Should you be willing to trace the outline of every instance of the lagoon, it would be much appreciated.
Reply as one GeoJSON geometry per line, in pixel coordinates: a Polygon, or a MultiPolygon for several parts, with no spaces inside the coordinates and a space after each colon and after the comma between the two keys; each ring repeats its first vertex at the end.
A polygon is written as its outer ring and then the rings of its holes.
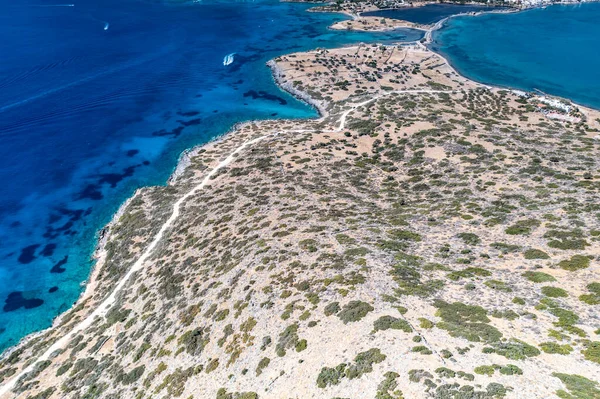
{"type": "Polygon", "coordinates": [[[446,57],[458,72],[469,78],[483,83],[531,91],[536,89],[551,94],[567,98],[584,105],[600,109],[600,53],[597,49],[600,42],[600,3],[585,3],[576,5],[556,5],[516,13],[496,14],[485,14],[474,17],[468,16],[457,16],[447,21],[441,30],[434,32],[432,48],[446,57]]]}

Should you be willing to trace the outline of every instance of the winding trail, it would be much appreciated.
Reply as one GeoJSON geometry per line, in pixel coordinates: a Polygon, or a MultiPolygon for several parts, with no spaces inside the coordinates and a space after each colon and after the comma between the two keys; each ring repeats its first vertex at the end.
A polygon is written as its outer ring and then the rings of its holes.
{"type": "MultiPolygon", "coordinates": [[[[95,310],[57,341],[32,363],[0,387],[0,396],[5,395],[11,391],[21,377],[34,370],[35,365],[39,362],[49,360],[51,355],[56,351],[65,347],[75,335],[91,326],[97,318],[104,318],[110,309],[115,304],[117,295],[127,283],[132,275],[143,267],[144,263],[148,260],[166,232],[180,215],[180,210],[183,203],[189,198],[205,187],[213,176],[221,169],[231,163],[242,150],[270,136],[278,136],[280,132],[269,135],[265,135],[245,142],[238,147],[208,173],[201,182],[174,203],[171,216],[167,219],[146,249],[116,286],[111,293],[95,310]]],[[[384,93],[373,97],[360,103],[352,105],[349,109],[341,113],[338,122],[338,127],[331,132],[339,132],[345,128],[347,116],[355,110],[381,98],[394,94],[451,93],[455,91],[431,90],[399,90],[384,93]]],[[[288,133],[299,132],[316,132],[314,129],[289,130],[288,133]]]]}
{"type": "Polygon", "coordinates": [[[135,272],[141,269],[174,221],[179,217],[182,204],[189,198],[205,187],[213,176],[221,169],[233,161],[238,153],[242,151],[247,147],[257,143],[268,136],[262,136],[246,142],[245,142],[237,148],[207,174],[202,181],[183,196],[175,202],[172,213],[168,220],[164,223],[150,244],[126,274],[119,282],[109,296],[90,314],[70,331],[58,340],[39,357],[27,367],[17,374],[9,381],[4,384],[0,387],[0,396],[4,395],[13,389],[17,381],[24,375],[29,372],[33,371],[35,364],[41,361],[49,360],[51,354],[57,350],[64,348],[75,335],[80,332],[91,326],[97,317],[105,317],[108,311],[115,304],[117,295],[135,272]]]}
{"type": "Polygon", "coordinates": [[[392,94],[423,94],[450,93],[454,93],[456,90],[424,90],[414,89],[412,90],[408,89],[406,90],[400,90],[392,91],[382,94],[375,96],[370,99],[354,105],[350,108],[342,113],[339,120],[339,124],[335,131],[338,132],[345,128],[346,120],[349,114],[355,110],[381,98],[388,96],[392,94]]]}

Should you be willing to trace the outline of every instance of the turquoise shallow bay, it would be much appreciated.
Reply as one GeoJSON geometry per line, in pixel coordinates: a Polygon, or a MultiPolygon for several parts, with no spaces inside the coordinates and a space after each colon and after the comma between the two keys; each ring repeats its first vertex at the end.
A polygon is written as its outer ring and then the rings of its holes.
{"type": "Polygon", "coordinates": [[[475,17],[462,16],[449,19],[443,29],[434,33],[433,49],[444,55],[459,72],[469,78],[483,83],[527,90],[539,89],[547,93],[564,97],[584,105],[600,108],[600,24],[600,2],[576,5],[558,5],[509,14],[486,14],[475,17]]]}

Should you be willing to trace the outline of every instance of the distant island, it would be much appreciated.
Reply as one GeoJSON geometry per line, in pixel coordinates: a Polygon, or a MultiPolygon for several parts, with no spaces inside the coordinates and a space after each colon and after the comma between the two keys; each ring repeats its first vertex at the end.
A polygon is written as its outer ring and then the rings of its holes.
{"type": "MultiPolygon", "coordinates": [[[[420,7],[438,4],[470,6],[497,7],[507,7],[524,8],[541,7],[556,4],[576,4],[597,1],[595,0],[499,0],[479,1],[475,0],[469,1],[455,0],[433,1],[417,1],[405,2],[401,0],[363,0],[359,1],[345,0],[328,1],[325,5],[316,6],[313,10],[339,12],[343,12],[353,16],[359,16],[361,13],[379,10],[384,10],[403,9],[413,7],[420,7]]],[[[305,0],[292,0],[296,1],[310,3],[320,3],[319,1],[305,0]]]]}
{"type": "MultiPolygon", "coordinates": [[[[395,45],[363,44],[329,50],[320,49],[281,56],[268,62],[278,86],[320,110],[321,118],[310,120],[264,120],[240,124],[224,137],[188,151],[168,186],[139,189],[104,230],[96,254],[98,261],[84,296],[49,329],[32,336],[10,351],[0,363],[1,398],[190,398],[243,399],[270,398],[482,398],[549,398],[576,399],[600,397],[600,324],[597,317],[600,300],[600,112],[560,97],[484,85],[460,76],[443,57],[419,42],[395,45]]],[[[385,30],[397,22],[368,17],[338,23],[334,29],[385,30]]],[[[381,6],[376,2],[336,3],[349,13],[381,6]]],[[[434,25],[420,26],[431,34],[434,25]]]]}

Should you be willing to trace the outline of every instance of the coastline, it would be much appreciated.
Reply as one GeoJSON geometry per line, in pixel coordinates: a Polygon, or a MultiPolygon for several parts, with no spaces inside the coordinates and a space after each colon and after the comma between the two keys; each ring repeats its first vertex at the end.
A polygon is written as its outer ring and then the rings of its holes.
{"type": "Polygon", "coordinates": [[[307,93],[297,89],[290,83],[283,80],[283,73],[274,60],[269,60],[266,64],[271,70],[274,82],[280,89],[287,92],[297,99],[313,107],[318,111],[321,119],[328,115],[326,104],[322,101],[313,98],[307,93]]]}
{"type": "MultiPolygon", "coordinates": [[[[110,238],[112,229],[127,210],[130,204],[145,191],[151,189],[156,186],[145,186],[139,188],[121,204],[108,223],[96,233],[96,244],[91,257],[95,260],[88,278],[80,284],[85,288],[78,298],[69,309],[59,314],[54,318],[50,327],[24,336],[18,343],[6,349],[0,356],[0,360],[8,357],[14,352],[32,341],[57,328],[61,323],[63,318],[94,295],[98,282],[98,275],[106,259],[106,245],[110,238]]],[[[205,148],[216,144],[230,137],[245,126],[250,125],[252,121],[235,123],[228,131],[202,144],[197,145],[185,150],[181,154],[173,171],[167,180],[165,186],[170,186],[177,183],[191,164],[192,158],[205,148]]],[[[265,64],[272,72],[273,79],[278,88],[289,93],[295,98],[318,110],[319,116],[316,120],[326,117],[328,113],[324,102],[314,99],[310,95],[295,88],[289,83],[284,82],[282,78],[283,74],[274,60],[270,60],[265,64]]]]}
{"type": "MultiPolygon", "coordinates": [[[[145,191],[153,187],[141,187],[121,205],[108,224],[97,233],[97,245],[93,255],[96,260],[90,273],[90,277],[85,283],[86,288],[70,309],[56,316],[50,328],[25,336],[18,344],[8,349],[2,354],[3,358],[27,343],[53,329],[59,324],[64,316],[91,297],[94,293],[98,283],[97,276],[106,258],[106,244],[111,236],[111,230],[126,211],[131,202],[145,191]]],[[[225,133],[203,144],[198,145],[182,152],[175,168],[167,181],[167,186],[177,183],[184,174],[191,164],[193,157],[206,147],[230,138],[244,126],[253,122],[243,122],[234,125],[225,133]]],[[[308,93],[297,89],[283,79],[284,74],[275,61],[271,60],[265,64],[270,68],[274,81],[279,88],[289,93],[296,98],[308,104],[316,109],[320,116],[317,120],[328,116],[327,103],[313,98],[308,93]]],[[[458,16],[470,15],[475,16],[487,13],[504,13],[525,11],[527,8],[508,11],[484,11],[474,14],[458,14],[447,17],[435,24],[428,30],[429,36],[425,42],[414,42],[418,45],[424,45],[427,50],[434,53],[458,74],[462,76],[444,55],[426,46],[432,42],[431,34],[435,31],[441,29],[449,19],[458,16]]],[[[484,84],[465,77],[465,79],[473,81],[482,86],[490,88],[506,88],[501,86],[484,84]]],[[[129,275],[129,271],[126,277],[121,279],[113,292],[117,292],[120,286],[124,285],[129,275]]],[[[88,314],[97,311],[92,308],[88,314]]],[[[575,104],[572,100],[568,99],[571,103],[575,104]]],[[[582,108],[589,108],[587,105],[582,108]]]]}
{"type": "MultiPolygon", "coordinates": [[[[69,309],[55,317],[50,327],[27,335],[16,344],[6,349],[0,356],[0,360],[7,357],[16,350],[55,328],[67,314],[92,296],[97,283],[97,275],[106,257],[105,244],[109,241],[111,229],[125,212],[132,201],[136,198],[145,190],[150,189],[155,186],[145,186],[137,189],[134,194],[123,202],[107,224],[99,230],[96,236],[97,243],[92,255],[95,262],[90,272],[89,278],[82,283],[86,288],[69,309]]],[[[190,166],[192,158],[205,147],[219,142],[234,134],[242,127],[252,122],[248,121],[234,124],[227,132],[212,139],[205,143],[194,146],[182,152],[173,171],[166,182],[166,186],[176,183],[190,166]]],[[[327,117],[328,113],[324,102],[313,98],[307,93],[297,89],[290,82],[284,82],[282,78],[283,73],[274,60],[269,60],[265,65],[271,70],[273,79],[277,86],[282,90],[287,92],[297,99],[315,108],[319,114],[319,119],[327,117]]],[[[426,38],[428,32],[432,32],[443,28],[445,22],[452,18],[460,16],[476,16],[488,13],[515,13],[531,9],[536,7],[528,7],[521,9],[481,11],[477,13],[464,13],[452,15],[441,20],[432,25],[427,30],[427,26],[420,27],[407,25],[400,26],[400,28],[411,28],[426,31],[426,35],[422,40],[426,38]]],[[[424,47],[437,55],[453,70],[458,74],[463,76],[452,64],[447,57],[429,47],[424,47]]],[[[490,88],[496,87],[510,90],[514,88],[488,84],[473,80],[480,85],[490,88]]],[[[414,44],[422,45],[431,43],[418,41],[403,44],[408,45],[414,44]]],[[[338,13],[355,18],[358,16],[340,10],[338,13]]],[[[306,10],[310,12],[330,12],[317,10],[314,8],[306,10]]],[[[562,2],[556,4],[572,5],[572,2],[562,2]]],[[[419,4],[418,7],[428,4],[439,4],[433,2],[419,4]]],[[[396,20],[401,24],[407,23],[412,24],[408,21],[396,20]]],[[[576,105],[580,105],[569,99],[565,99],[576,105]]],[[[594,2],[597,0],[589,0],[585,2],[594,2]]],[[[474,2],[465,4],[478,4],[474,2]]],[[[590,106],[583,105],[586,109],[590,106]]]]}

